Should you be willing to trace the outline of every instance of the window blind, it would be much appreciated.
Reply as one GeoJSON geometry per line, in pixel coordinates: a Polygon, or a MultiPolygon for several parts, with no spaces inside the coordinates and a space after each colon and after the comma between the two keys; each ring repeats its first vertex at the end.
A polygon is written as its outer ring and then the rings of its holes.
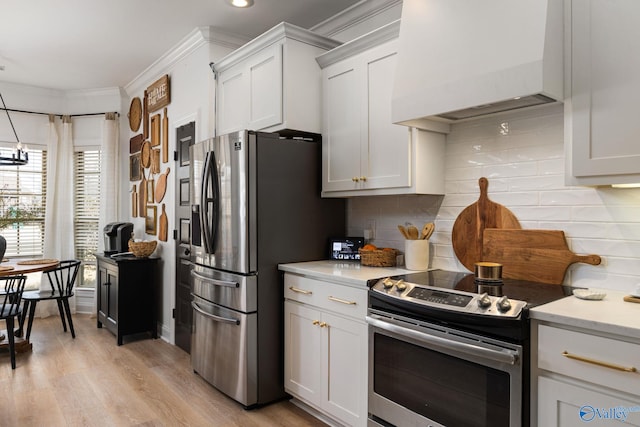
{"type": "Polygon", "coordinates": [[[0,166],[0,232],[7,240],[6,256],[12,257],[19,256],[42,256],[44,248],[44,223],[46,192],[46,151],[35,149],[29,149],[29,161],[27,165],[21,166],[0,166]]]}
{"type": "Polygon", "coordinates": [[[79,286],[95,286],[95,269],[93,253],[97,252],[99,233],[98,226],[100,207],[100,150],[87,150],[75,152],[74,159],[74,232],[76,258],[84,262],[79,286]]]}

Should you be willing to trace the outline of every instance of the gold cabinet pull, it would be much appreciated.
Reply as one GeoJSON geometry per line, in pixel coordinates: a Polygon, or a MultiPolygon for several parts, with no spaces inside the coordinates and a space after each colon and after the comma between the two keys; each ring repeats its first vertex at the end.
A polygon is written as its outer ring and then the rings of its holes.
{"type": "Polygon", "coordinates": [[[624,366],[615,364],[586,357],[573,354],[563,350],[562,355],[565,357],[576,360],[596,365],[616,370],[627,372],[637,372],[637,370],[634,366],[628,367],[624,366]]]}
{"type": "Polygon", "coordinates": [[[359,182],[360,178],[356,177],[353,177],[352,180],[354,182],[359,182]]]}
{"type": "Polygon", "coordinates": [[[355,305],[358,304],[354,301],[350,301],[335,297],[331,296],[329,296],[328,299],[332,301],[338,302],[344,304],[351,305],[355,305]]]}
{"type": "Polygon", "coordinates": [[[362,181],[367,181],[367,177],[365,176],[361,176],[360,179],[362,181]]]}
{"type": "Polygon", "coordinates": [[[318,325],[320,323],[319,320],[315,320],[311,323],[314,325],[318,325]]]}
{"type": "Polygon", "coordinates": [[[325,322],[321,322],[319,325],[321,328],[328,327],[327,323],[325,322]]]}
{"type": "Polygon", "coordinates": [[[311,295],[312,293],[312,291],[304,290],[297,288],[293,286],[290,286],[289,289],[294,292],[303,294],[307,295],[311,295]]]}

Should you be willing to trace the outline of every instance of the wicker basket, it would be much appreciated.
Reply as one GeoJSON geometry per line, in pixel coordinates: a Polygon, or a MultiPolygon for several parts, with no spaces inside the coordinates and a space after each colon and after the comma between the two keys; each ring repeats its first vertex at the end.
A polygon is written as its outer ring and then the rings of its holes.
{"type": "Polygon", "coordinates": [[[128,244],[129,248],[129,251],[133,253],[136,257],[140,258],[144,258],[150,256],[154,251],[156,249],[157,243],[155,240],[151,241],[134,242],[133,240],[129,240],[128,244]]]}
{"type": "Polygon", "coordinates": [[[384,250],[380,249],[372,250],[367,250],[359,249],[359,253],[361,258],[361,265],[365,266],[380,267],[392,267],[396,266],[396,259],[398,251],[394,249],[389,250],[389,249],[384,250]]]}

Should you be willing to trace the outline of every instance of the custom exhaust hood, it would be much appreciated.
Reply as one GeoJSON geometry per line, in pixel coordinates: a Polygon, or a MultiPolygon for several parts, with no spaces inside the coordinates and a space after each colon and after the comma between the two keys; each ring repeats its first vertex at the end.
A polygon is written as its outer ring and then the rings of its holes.
{"type": "Polygon", "coordinates": [[[404,0],[399,37],[399,49],[392,103],[392,122],[433,130],[442,129],[443,122],[449,123],[499,112],[563,100],[563,2],[557,0],[404,0]]]}

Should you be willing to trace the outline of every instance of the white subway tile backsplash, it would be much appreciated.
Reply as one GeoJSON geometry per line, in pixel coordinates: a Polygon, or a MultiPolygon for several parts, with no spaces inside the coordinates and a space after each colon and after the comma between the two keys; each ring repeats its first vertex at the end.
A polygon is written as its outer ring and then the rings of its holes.
{"type": "Polygon", "coordinates": [[[578,286],[606,289],[631,290],[640,280],[640,189],[620,189],[568,186],[564,185],[564,121],[562,103],[453,125],[447,139],[445,158],[445,197],[423,196],[395,196],[352,198],[348,203],[348,231],[360,235],[367,220],[374,220],[376,224],[374,244],[402,249],[405,244],[395,225],[409,220],[418,226],[429,221],[435,221],[436,231],[431,239],[431,267],[457,271],[468,271],[457,259],[451,245],[451,231],[456,218],[464,208],[477,201],[479,196],[478,179],[483,176],[489,179],[488,195],[491,200],[510,209],[519,220],[522,228],[564,230],[570,249],[579,254],[598,254],[604,261],[600,267],[577,263],[570,267],[564,282],[578,286]],[[509,132],[507,136],[500,135],[500,125],[508,121],[509,132]]]}
{"type": "Polygon", "coordinates": [[[535,176],[537,171],[537,162],[521,162],[519,163],[512,163],[492,165],[483,167],[483,176],[484,176],[490,179],[516,177],[535,176]]]}
{"type": "Polygon", "coordinates": [[[640,217],[640,206],[577,206],[571,208],[572,216],[572,220],[577,221],[591,221],[614,222],[636,222],[640,217]]]}
{"type": "Polygon", "coordinates": [[[571,208],[567,207],[540,206],[522,207],[509,207],[509,208],[522,224],[525,221],[544,221],[546,220],[555,221],[559,220],[564,221],[571,221],[571,208]]]}
{"type": "Polygon", "coordinates": [[[563,188],[564,176],[560,175],[543,175],[545,176],[523,177],[513,178],[509,180],[509,191],[520,192],[525,192],[523,191],[531,192],[549,190],[554,190],[563,188]]]}

